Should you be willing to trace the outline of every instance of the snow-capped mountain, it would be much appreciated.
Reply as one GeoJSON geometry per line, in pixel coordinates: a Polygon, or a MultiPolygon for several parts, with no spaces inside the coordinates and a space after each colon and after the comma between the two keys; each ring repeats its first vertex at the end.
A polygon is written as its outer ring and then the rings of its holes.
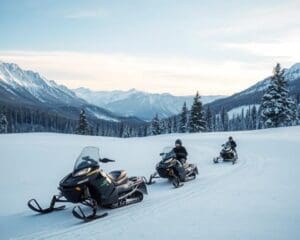
{"type": "MultiPolygon", "coordinates": [[[[272,76],[268,76],[268,77],[262,80],[250,87],[240,92],[228,97],[221,99],[215,101],[209,104],[212,109],[216,112],[220,111],[224,107],[227,111],[232,109],[255,104],[259,104],[264,91],[270,82],[272,76]]],[[[290,94],[294,95],[300,93],[300,63],[296,63],[289,68],[285,69],[284,76],[287,81],[288,81],[288,85],[290,90],[290,94]]]]}
{"type": "Polygon", "coordinates": [[[48,80],[40,75],[41,74],[28,70],[23,70],[17,65],[13,63],[8,63],[0,62],[0,83],[2,87],[12,94],[12,101],[16,96],[23,97],[26,102],[37,101],[44,103],[50,104],[55,103],[71,104],[81,102],[79,103],[84,103],[84,101],[80,99],[70,90],[64,86],[56,84],[53,80],[48,80]]]}
{"type": "Polygon", "coordinates": [[[74,119],[78,117],[78,114],[81,108],[85,109],[87,114],[92,118],[118,122],[122,120],[131,120],[119,116],[107,110],[91,104],[80,98],[71,90],[62,85],[58,85],[55,81],[46,79],[38,73],[28,70],[24,70],[14,63],[8,63],[0,62],[0,101],[3,105],[24,106],[34,108],[42,109],[46,111],[51,111],[65,117],[74,119]]]}
{"type": "MultiPolygon", "coordinates": [[[[77,95],[90,103],[107,109],[121,115],[126,116],[136,116],[144,120],[151,120],[156,113],[158,113],[160,117],[168,117],[175,114],[179,113],[181,109],[184,102],[186,102],[189,107],[192,103],[194,96],[175,96],[168,93],[158,94],[144,92],[133,89],[126,91],[93,91],[89,89],[85,88],[79,88],[74,90],[77,95]]],[[[208,103],[225,96],[203,96],[202,98],[203,104],[208,103]]]]}
{"type": "MultiPolygon", "coordinates": [[[[300,63],[296,63],[289,68],[288,69],[284,69],[284,76],[288,83],[292,85],[293,81],[300,78],[300,63]]],[[[254,85],[243,91],[242,94],[249,94],[253,92],[257,92],[262,91],[269,85],[271,78],[271,76],[268,77],[260,81],[254,85]]]]}

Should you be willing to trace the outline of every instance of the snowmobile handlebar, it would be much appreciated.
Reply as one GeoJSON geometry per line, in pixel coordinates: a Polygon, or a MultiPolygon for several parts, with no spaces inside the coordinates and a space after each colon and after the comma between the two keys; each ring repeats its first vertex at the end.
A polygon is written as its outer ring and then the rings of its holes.
{"type": "Polygon", "coordinates": [[[105,158],[101,159],[100,157],[99,162],[106,163],[110,162],[114,162],[116,161],[111,159],[105,158]]]}

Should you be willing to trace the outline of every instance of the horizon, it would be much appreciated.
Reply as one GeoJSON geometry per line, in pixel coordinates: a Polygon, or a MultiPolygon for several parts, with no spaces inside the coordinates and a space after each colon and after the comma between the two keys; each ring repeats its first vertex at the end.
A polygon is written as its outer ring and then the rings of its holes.
{"type": "Polygon", "coordinates": [[[97,91],[110,91],[117,90],[126,91],[133,88],[150,93],[168,93],[178,96],[194,95],[198,89],[201,95],[230,95],[243,90],[272,74],[272,70],[276,63],[280,62],[283,68],[288,68],[298,61],[300,53],[300,17],[297,10],[300,6],[300,2],[291,0],[283,2],[274,0],[264,2],[254,1],[242,4],[235,0],[228,2],[212,1],[208,3],[193,0],[177,3],[168,0],[147,2],[133,1],[129,4],[121,1],[108,2],[102,1],[69,1],[59,2],[30,0],[26,1],[3,1],[0,11],[0,26],[4,33],[0,40],[0,60],[18,64],[21,68],[33,70],[50,79],[71,89],[84,87],[97,91]]]}
{"type": "MultiPolygon", "coordinates": [[[[201,92],[200,91],[196,89],[194,93],[195,94],[190,94],[182,95],[174,94],[170,92],[155,92],[138,89],[134,87],[126,89],[119,89],[103,90],[93,89],[86,86],[79,86],[75,88],[71,88],[68,86],[58,82],[54,79],[50,79],[46,76],[41,73],[36,71],[33,69],[25,69],[20,66],[16,63],[12,62],[8,62],[2,61],[0,58],[0,65],[1,63],[8,64],[15,64],[23,70],[26,71],[31,71],[35,73],[37,73],[42,77],[49,81],[53,81],[57,84],[62,85],[61,84],[67,87],[71,90],[74,91],[78,89],[85,89],[94,92],[128,92],[133,91],[142,92],[148,94],[158,95],[167,94],[178,97],[190,97],[194,96],[198,91],[200,96],[204,96],[208,97],[212,96],[227,97],[229,97],[239,92],[235,92],[231,94],[225,95],[227,94],[201,94],[201,92]]],[[[292,65],[288,67],[287,68],[287,69],[297,64],[300,64],[299,62],[297,62],[292,65]]],[[[258,82],[263,80],[269,76],[266,76],[266,77],[260,80],[253,84],[259,83],[258,82]]],[[[240,91],[242,91],[254,85],[251,85],[240,91]]],[[[268,75],[271,76],[271,75],[272,74],[268,75]]]]}

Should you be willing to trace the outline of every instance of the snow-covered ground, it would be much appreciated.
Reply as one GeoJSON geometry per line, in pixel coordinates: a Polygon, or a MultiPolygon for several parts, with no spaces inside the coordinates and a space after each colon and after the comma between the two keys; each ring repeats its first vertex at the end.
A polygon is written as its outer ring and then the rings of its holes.
{"type": "Polygon", "coordinates": [[[286,128],[244,132],[197,134],[178,134],[141,138],[121,139],[44,133],[0,135],[1,170],[0,181],[0,239],[129,239],[231,239],[264,239],[300,239],[300,161],[299,157],[300,135],[300,127],[286,128]],[[118,209],[108,210],[109,214],[106,218],[87,223],[83,223],[71,215],[71,204],[66,210],[46,215],[37,215],[26,207],[27,199],[35,197],[45,205],[49,204],[52,194],[57,193],[57,184],[73,168],[73,164],[82,147],[89,145],[99,147],[102,157],[116,158],[117,162],[101,166],[107,171],[115,169],[126,169],[129,175],[143,175],[148,177],[154,170],[155,165],[159,158],[158,154],[164,146],[173,144],[174,140],[179,137],[182,139],[189,152],[189,161],[197,163],[199,170],[198,179],[184,184],[183,188],[175,189],[166,180],[160,180],[155,184],[148,187],[149,194],[141,203],[118,209]],[[240,159],[236,165],[226,164],[212,165],[212,158],[218,154],[221,145],[230,133],[237,140],[240,159]]]}
{"type": "Polygon", "coordinates": [[[252,110],[253,106],[255,106],[257,111],[259,108],[260,104],[254,104],[250,105],[244,105],[234,108],[229,111],[228,112],[228,118],[231,119],[237,116],[242,114],[242,111],[244,111],[244,116],[245,116],[248,109],[252,110]]]}

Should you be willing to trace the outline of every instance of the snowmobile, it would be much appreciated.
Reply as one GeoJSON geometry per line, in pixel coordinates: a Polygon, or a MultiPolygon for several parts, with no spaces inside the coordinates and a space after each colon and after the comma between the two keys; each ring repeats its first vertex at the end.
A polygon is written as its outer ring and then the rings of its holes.
{"type": "Polygon", "coordinates": [[[181,186],[183,186],[183,182],[186,182],[195,179],[197,174],[198,174],[198,169],[196,165],[195,164],[191,164],[185,163],[183,167],[181,167],[182,163],[176,158],[176,154],[173,149],[172,147],[165,147],[160,155],[162,159],[156,166],[156,172],[151,175],[147,184],[152,184],[156,182],[152,179],[159,178],[168,178],[172,183],[175,188],[177,188],[181,186]]]}
{"type": "Polygon", "coordinates": [[[221,160],[224,162],[232,162],[232,164],[235,164],[238,158],[238,156],[236,152],[232,149],[230,143],[225,143],[227,144],[222,144],[222,149],[219,156],[213,159],[214,164],[215,163],[219,163],[220,159],[221,160]]]}
{"type": "Polygon", "coordinates": [[[109,208],[116,208],[135,203],[142,202],[144,194],[147,194],[146,182],[144,177],[128,177],[126,172],[123,170],[113,171],[108,174],[101,169],[98,161],[102,163],[114,162],[115,161],[105,158],[101,159],[99,156],[99,149],[96,147],[85,147],[75,162],[74,170],[60,181],[58,189],[61,191],[58,195],[54,195],[48,208],[42,208],[35,198],[28,201],[28,207],[34,211],[44,214],[65,209],[65,205],[56,207],[55,204],[59,202],[68,202],[81,204],[74,207],[72,211],[74,216],[85,221],[88,221],[107,216],[107,212],[97,216],[97,211],[98,207],[109,208]]]}

